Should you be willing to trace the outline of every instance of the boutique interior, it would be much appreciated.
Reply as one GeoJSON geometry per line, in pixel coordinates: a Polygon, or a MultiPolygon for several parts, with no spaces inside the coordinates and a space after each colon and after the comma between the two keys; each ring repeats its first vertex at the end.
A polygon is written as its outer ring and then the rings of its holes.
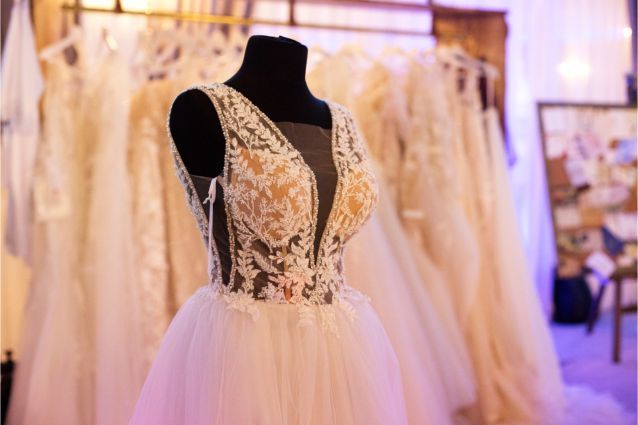
{"type": "Polygon", "coordinates": [[[638,252],[636,62],[636,0],[2,0],[2,254],[1,273],[2,425],[243,425],[247,424],[326,425],[627,425],[637,423],[636,282],[638,252]],[[282,92],[263,102],[242,89],[239,73],[259,51],[255,91],[304,84],[330,113],[324,129],[275,112],[295,96],[282,92]],[[226,145],[195,155],[195,105],[208,111],[226,145]],[[340,275],[329,296],[313,298],[324,273],[340,275]],[[298,303],[299,323],[285,322],[274,310],[298,303]],[[371,310],[349,303],[342,291],[363,294],[371,310]],[[292,81],[296,64],[285,52],[302,52],[300,83],[292,81]],[[335,270],[321,269],[340,248],[349,239],[335,270]],[[316,235],[314,248],[300,255],[306,233],[316,235]],[[262,275],[270,279],[257,296],[234,296],[255,290],[262,275]],[[331,310],[335,305],[355,317],[353,326],[331,310]],[[330,193],[326,178],[336,166],[337,182],[330,193]],[[300,202],[312,191],[315,201],[310,209],[300,202]],[[183,147],[183,134],[190,135],[192,152],[183,147]],[[292,187],[309,174],[311,184],[292,187]]]}

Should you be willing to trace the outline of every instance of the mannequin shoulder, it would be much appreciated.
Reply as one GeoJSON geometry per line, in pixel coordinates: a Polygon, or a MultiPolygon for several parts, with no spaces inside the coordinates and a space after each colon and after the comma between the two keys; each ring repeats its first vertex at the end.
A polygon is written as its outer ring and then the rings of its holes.
{"type": "Polygon", "coordinates": [[[171,106],[169,114],[169,130],[176,146],[189,173],[203,176],[214,177],[220,174],[223,168],[225,145],[222,127],[217,113],[213,104],[207,94],[199,89],[193,88],[183,92],[176,97],[171,106]]]}
{"type": "Polygon", "coordinates": [[[182,92],[174,100],[170,110],[171,118],[174,116],[179,117],[189,117],[196,118],[204,114],[210,117],[211,114],[216,116],[215,108],[207,94],[200,89],[193,87],[182,92]]]}
{"type": "Polygon", "coordinates": [[[209,133],[221,129],[221,124],[215,108],[211,100],[206,93],[197,88],[191,88],[180,93],[173,102],[169,114],[169,125],[172,133],[179,133],[179,129],[199,129],[209,133]]]}

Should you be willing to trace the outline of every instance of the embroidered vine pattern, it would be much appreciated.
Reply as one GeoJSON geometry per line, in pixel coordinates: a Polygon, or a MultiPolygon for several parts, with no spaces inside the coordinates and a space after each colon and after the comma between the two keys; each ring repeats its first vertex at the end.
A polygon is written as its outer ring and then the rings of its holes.
{"type": "Polygon", "coordinates": [[[313,254],[317,223],[318,195],[315,175],[301,155],[268,117],[239,92],[223,84],[196,87],[208,95],[218,114],[226,142],[226,154],[223,174],[218,178],[224,193],[232,265],[228,285],[222,285],[220,264],[216,247],[209,237],[208,221],[189,175],[171,138],[178,177],[185,188],[186,198],[207,246],[213,250],[210,272],[212,286],[228,303],[229,308],[247,312],[256,320],[259,315],[258,301],[296,304],[299,309],[299,326],[305,326],[316,321],[325,329],[335,328],[332,304],[339,306],[351,316],[354,309],[348,300],[358,296],[356,291],[347,288],[343,279],[342,253],[344,243],[356,233],[370,215],[377,201],[377,185],[350,113],[338,104],[329,103],[332,120],[332,151],[338,177],[333,204],[320,243],[316,260],[313,254]],[[252,283],[260,273],[267,278],[267,285],[258,287],[252,283]]]}

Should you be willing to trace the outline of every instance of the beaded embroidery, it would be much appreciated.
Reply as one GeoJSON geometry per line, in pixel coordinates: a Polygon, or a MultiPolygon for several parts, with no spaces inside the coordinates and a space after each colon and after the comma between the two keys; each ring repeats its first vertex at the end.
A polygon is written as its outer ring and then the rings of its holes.
{"type": "Polygon", "coordinates": [[[350,113],[339,105],[328,102],[332,120],[331,138],[333,159],[337,172],[337,185],[329,216],[321,238],[316,260],[313,247],[317,224],[318,194],[315,175],[298,151],[267,116],[238,91],[219,82],[210,85],[193,87],[206,93],[216,109],[226,142],[226,152],[223,174],[217,178],[224,192],[232,265],[228,285],[222,284],[221,270],[217,248],[209,232],[208,221],[191,179],[168,132],[178,175],[210,256],[209,276],[216,293],[222,295],[231,308],[249,313],[255,319],[259,318],[258,301],[295,304],[299,307],[300,327],[315,322],[317,314],[324,329],[334,327],[331,304],[342,308],[351,318],[355,314],[349,300],[362,296],[344,283],[342,253],[345,242],[357,232],[371,214],[377,199],[377,185],[369,162],[350,113]],[[262,273],[267,277],[268,285],[257,290],[253,284],[254,278],[262,273]],[[318,305],[320,309],[308,309],[318,305]]]}

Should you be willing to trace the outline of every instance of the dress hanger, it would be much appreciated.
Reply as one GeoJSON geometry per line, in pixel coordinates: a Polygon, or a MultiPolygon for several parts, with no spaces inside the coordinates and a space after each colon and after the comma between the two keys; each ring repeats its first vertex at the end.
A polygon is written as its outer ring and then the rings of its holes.
{"type": "Polygon", "coordinates": [[[81,27],[74,25],[69,31],[67,36],[58,41],[53,43],[42,49],[39,55],[40,59],[48,62],[58,55],[62,53],[66,50],[70,48],[74,48],[74,45],[78,43],[83,37],[83,32],[81,27]]]}
{"type": "Polygon", "coordinates": [[[484,61],[476,59],[469,55],[466,50],[459,45],[453,45],[449,46],[437,46],[435,50],[436,55],[441,59],[458,67],[485,73],[489,77],[494,79],[499,78],[500,74],[497,68],[490,64],[484,61]]]}
{"type": "Polygon", "coordinates": [[[107,27],[103,27],[102,30],[102,38],[104,42],[104,43],[110,52],[114,52],[118,50],[119,46],[117,42],[107,27]]]}
{"type": "Polygon", "coordinates": [[[309,47],[308,64],[308,69],[310,70],[314,69],[317,65],[326,59],[330,57],[330,53],[319,44],[316,44],[309,47]]]}

